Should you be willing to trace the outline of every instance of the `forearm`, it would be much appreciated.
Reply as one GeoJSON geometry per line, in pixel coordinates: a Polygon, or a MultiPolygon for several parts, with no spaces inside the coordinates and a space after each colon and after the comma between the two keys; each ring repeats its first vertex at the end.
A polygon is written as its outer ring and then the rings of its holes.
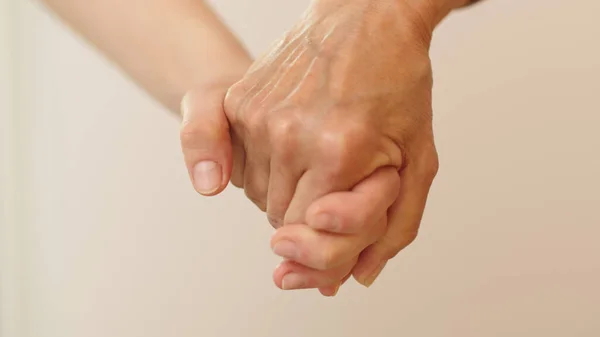
{"type": "Polygon", "coordinates": [[[113,60],[141,86],[171,110],[177,111],[182,97],[189,89],[243,74],[251,62],[247,53],[239,42],[204,2],[197,0],[90,0],[83,1],[62,0],[42,0],[67,22],[113,60]]]}

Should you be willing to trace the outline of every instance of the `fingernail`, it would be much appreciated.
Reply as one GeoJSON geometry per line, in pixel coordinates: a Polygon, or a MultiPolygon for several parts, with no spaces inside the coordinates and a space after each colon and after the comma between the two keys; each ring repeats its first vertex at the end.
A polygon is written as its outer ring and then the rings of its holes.
{"type": "Polygon", "coordinates": [[[368,288],[372,285],[381,273],[385,266],[387,262],[387,261],[380,263],[374,270],[363,279],[362,280],[358,280],[362,285],[368,288]]]}
{"type": "Polygon", "coordinates": [[[312,226],[319,229],[335,231],[340,229],[340,223],[338,218],[330,214],[325,213],[321,213],[321,214],[316,215],[313,221],[312,226]]]}
{"type": "Polygon", "coordinates": [[[288,273],[283,277],[282,282],[282,288],[283,290],[287,290],[300,289],[305,288],[307,283],[305,278],[298,274],[292,273],[288,273]]]}
{"type": "Polygon", "coordinates": [[[211,161],[203,161],[195,165],[193,172],[194,186],[197,191],[202,194],[210,194],[218,190],[221,184],[222,176],[222,170],[221,165],[215,162],[211,161]]]}
{"type": "Polygon", "coordinates": [[[284,258],[292,260],[296,259],[298,254],[296,246],[293,242],[285,240],[282,240],[275,244],[273,248],[273,252],[277,255],[284,258]]]}

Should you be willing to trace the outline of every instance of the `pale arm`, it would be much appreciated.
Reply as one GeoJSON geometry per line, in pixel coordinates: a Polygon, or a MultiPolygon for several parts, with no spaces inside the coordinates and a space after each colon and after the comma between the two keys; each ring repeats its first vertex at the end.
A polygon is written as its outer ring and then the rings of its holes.
{"type": "Polygon", "coordinates": [[[142,87],[172,111],[178,111],[182,97],[191,88],[203,87],[215,82],[235,82],[244,74],[251,61],[245,49],[227,28],[203,1],[195,0],[89,0],[82,1],[63,0],[42,0],[77,31],[95,45],[125,71],[142,87]]]}

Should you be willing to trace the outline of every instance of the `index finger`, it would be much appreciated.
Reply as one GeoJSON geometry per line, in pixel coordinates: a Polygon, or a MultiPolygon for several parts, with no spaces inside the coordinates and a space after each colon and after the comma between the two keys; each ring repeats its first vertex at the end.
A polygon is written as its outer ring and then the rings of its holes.
{"type": "Polygon", "coordinates": [[[306,216],[306,222],[311,228],[342,234],[354,234],[366,231],[372,225],[374,221],[382,217],[397,198],[400,187],[400,181],[399,174],[394,167],[385,167],[376,171],[349,191],[330,193],[313,202],[308,208],[306,216]]]}

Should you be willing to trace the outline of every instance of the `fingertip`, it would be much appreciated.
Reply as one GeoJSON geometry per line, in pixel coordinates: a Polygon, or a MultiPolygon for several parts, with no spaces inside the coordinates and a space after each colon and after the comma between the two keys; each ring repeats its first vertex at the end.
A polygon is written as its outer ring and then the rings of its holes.
{"type": "Polygon", "coordinates": [[[383,270],[386,264],[386,262],[381,262],[380,264],[376,265],[374,269],[367,273],[364,273],[355,278],[359,283],[367,288],[370,288],[377,279],[383,270]]]}
{"type": "Polygon", "coordinates": [[[319,288],[319,291],[323,296],[328,297],[335,297],[338,293],[341,286],[342,285],[338,283],[338,284],[333,286],[323,287],[319,288]]]}
{"type": "Polygon", "coordinates": [[[270,245],[272,249],[276,243],[283,240],[289,240],[294,241],[294,238],[301,237],[307,230],[311,231],[312,230],[305,225],[299,224],[287,224],[275,230],[271,236],[270,241],[270,245]]]}
{"type": "Polygon", "coordinates": [[[270,247],[272,250],[274,246],[278,240],[280,240],[281,235],[282,237],[283,229],[285,227],[280,227],[274,231],[270,238],[270,247]]]}
{"type": "Polygon", "coordinates": [[[360,284],[368,288],[374,283],[387,263],[387,260],[381,257],[374,248],[377,248],[374,246],[370,246],[361,253],[357,262],[352,271],[353,278],[360,284]]]}
{"type": "Polygon", "coordinates": [[[283,290],[283,286],[282,281],[287,271],[285,267],[285,262],[286,261],[282,262],[276,266],[274,271],[272,277],[274,283],[278,288],[283,290]]]}
{"type": "Polygon", "coordinates": [[[308,269],[289,260],[283,260],[276,268],[273,274],[273,281],[277,287],[283,290],[292,290],[312,288],[314,287],[315,280],[311,277],[311,273],[308,269]]]}

